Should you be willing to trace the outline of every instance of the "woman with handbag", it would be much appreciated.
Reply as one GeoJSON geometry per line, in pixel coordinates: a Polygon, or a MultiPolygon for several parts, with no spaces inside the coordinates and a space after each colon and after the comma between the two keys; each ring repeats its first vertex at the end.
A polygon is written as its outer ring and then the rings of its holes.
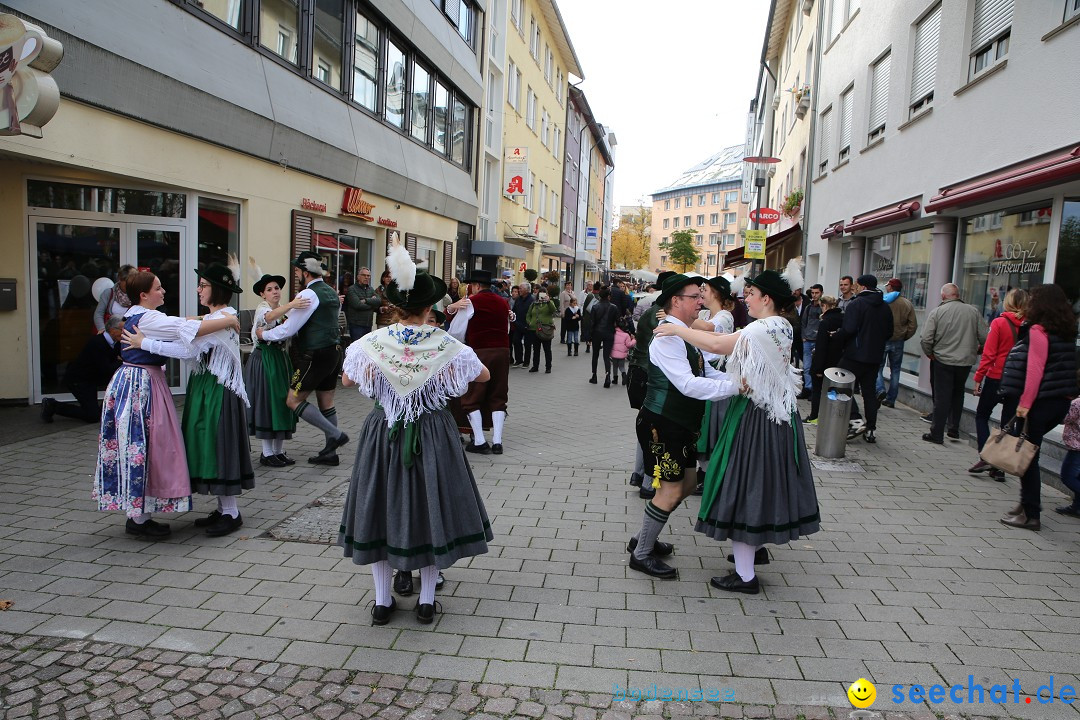
{"type": "Polygon", "coordinates": [[[552,365],[552,357],[551,344],[555,334],[555,327],[554,320],[558,312],[548,293],[540,292],[537,302],[533,303],[529,308],[526,319],[527,327],[534,332],[536,340],[533,349],[533,364],[529,372],[539,372],[540,348],[544,349],[546,367],[545,372],[550,374],[552,365]]]}
{"type": "MultiPolygon", "coordinates": [[[[1004,365],[1001,381],[1001,393],[1005,398],[1003,417],[1012,418],[1013,434],[1023,436],[1034,448],[1030,460],[1021,475],[1020,504],[1000,518],[1000,522],[1008,526],[1032,530],[1040,530],[1041,496],[1041,480],[1039,466],[1039,450],[1044,435],[1062,422],[1068,413],[1071,398],[1078,393],[1076,355],[1077,319],[1064,292],[1058,285],[1049,284],[1036,286],[1030,292],[1025,312],[1025,321],[1018,333],[1018,338],[1004,365]]],[[[990,445],[1016,447],[1015,443],[1005,441],[984,446],[985,453],[990,445]]]]}

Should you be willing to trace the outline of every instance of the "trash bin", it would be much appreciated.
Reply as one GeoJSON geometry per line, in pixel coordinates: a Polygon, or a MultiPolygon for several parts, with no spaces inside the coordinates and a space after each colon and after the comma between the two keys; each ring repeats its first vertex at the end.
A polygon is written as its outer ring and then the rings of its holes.
{"type": "Polygon", "coordinates": [[[828,458],[841,458],[845,456],[846,445],[852,402],[852,396],[856,379],[854,374],[839,368],[830,368],[825,370],[823,380],[821,402],[818,414],[818,426],[815,452],[818,456],[828,458]]]}

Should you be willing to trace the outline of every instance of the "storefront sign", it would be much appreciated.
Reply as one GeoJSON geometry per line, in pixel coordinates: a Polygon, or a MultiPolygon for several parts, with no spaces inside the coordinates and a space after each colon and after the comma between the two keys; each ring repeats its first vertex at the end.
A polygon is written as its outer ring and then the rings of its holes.
{"type": "Polygon", "coordinates": [[[393,219],[385,218],[380,216],[377,220],[377,224],[387,227],[392,228],[396,228],[398,225],[397,221],[391,220],[393,219]]]}
{"type": "Polygon", "coordinates": [[[504,193],[509,196],[527,196],[528,171],[528,147],[508,147],[504,159],[504,170],[505,176],[504,193]]]}
{"type": "Polygon", "coordinates": [[[363,190],[358,188],[348,187],[344,193],[341,214],[360,219],[369,222],[374,220],[370,213],[376,205],[363,200],[363,190]]]}
{"type": "Polygon", "coordinates": [[[586,227],[585,249],[587,251],[593,251],[597,250],[598,242],[598,228],[594,227],[586,227]]]}
{"type": "Polygon", "coordinates": [[[524,273],[527,268],[527,264],[524,260],[518,264],[520,265],[519,266],[518,271],[524,273]]]}
{"type": "Polygon", "coordinates": [[[749,214],[750,220],[763,225],[767,225],[775,223],[779,221],[781,216],[779,211],[767,207],[752,210],[749,214]]]}
{"type": "Polygon", "coordinates": [[[42,29],[13,15],[0,14],[0,135],[7,136],[24,135],[41,139],[43,135],[41,128],[52,119],[58,109],[60,94],[56,83],[49,74],[63,58],[63,46],[57,41],[48,37],[42,29]]]}
{"type": "Polygon", "coordinates": [[[322,203],[319,203],[307,198],[303,198],[301,204],[302,209],[318,212],[326,212],[327,208],[326,204],[322,203]]]}
{"type": "Polygon", "coordinates": [[[993,270],[995,275],[1027,273],[1043,273],[1042,257],[1045,253],[1039,247],[1039,241],[1032,241],[1025,243],[1015,242],[1003,244],[999,238],[995,243],[993,270]]]}
{"type": "Polygon", "coordinates": [[[747,230],[744,254],[744,258],[751,259],[765,259],[765,247],[767,239],[767,231],[763,230],[747,230]]]}

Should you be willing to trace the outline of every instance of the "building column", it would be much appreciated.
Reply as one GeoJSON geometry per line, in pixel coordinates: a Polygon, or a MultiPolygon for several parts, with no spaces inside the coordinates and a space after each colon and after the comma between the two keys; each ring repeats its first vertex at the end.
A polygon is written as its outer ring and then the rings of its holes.
{"type": "Polygon", "coordinates": [[[853,236],[850,238],[849,251],[849,266],[846,270],[846,274],[856,278],[864,274],[866,263],[866,238],[862,236],[853,236]]]}
{"type": "MultiPolygon", "coordinates": [[[[931,259],[928,277],[926,310],[927,314],[940,304],[940,287],[953,280],[958,224],[956,217],[935,217],[931,233],[931,259]]],[[[924,356],[920,359],[919,387],[928,392],[930,391],[930,360],[924,356]]]]}

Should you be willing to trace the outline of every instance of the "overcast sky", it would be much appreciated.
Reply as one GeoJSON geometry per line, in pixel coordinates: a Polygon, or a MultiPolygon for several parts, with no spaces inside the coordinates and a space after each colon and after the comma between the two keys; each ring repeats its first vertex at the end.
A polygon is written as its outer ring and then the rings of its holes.
{"type": "Polygon", "coordinates": [[[614,192],[616,205],[632,205],[675,180],[681,173],[727,146],[744,143],[747,111],[755,89],[769,4],[768,0],[667,0],[661,3],[642,0],[557,0],[586,78],[581,85],[597,120],[616,134],[614,192]]]}

